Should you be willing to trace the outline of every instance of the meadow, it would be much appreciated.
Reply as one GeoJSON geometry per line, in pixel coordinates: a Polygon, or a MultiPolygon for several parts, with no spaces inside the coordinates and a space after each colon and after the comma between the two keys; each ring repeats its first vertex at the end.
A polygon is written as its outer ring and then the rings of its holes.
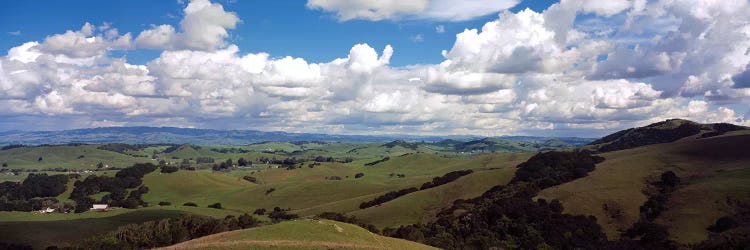
{"type": "MultiPolygon", "coordinates": [[[[113,152],[99,145],[68,145],[21,147],[0,151],[0,161],[8,162],[9,175],[2,175],[8,181],[21,181],[30,173],[62,174],[51,169],[96,170],[98,162],[104,162],[111,167],[119,168],[136,163],[179,165],[187,159],[193,170],[183,169],[173,173],[151,172],[143,177],[143,183],[150,191],[141,197],[149,206],[136,209],[121,208],[106,212],[62,213],[41,214],[34,212],[0,212],[0,225],[3,229],[0,240],[28,244],[38,247],[46,245],[65,245],[98,233],[110,231],[124,224],[177,216],[186,213],[210,216],[218,218],[252,212],[261,207],[269,211],[278,206],[304,217],[310,217],[325,212],[349,213],[381,228],[427,221],[442,208],[450,205],[453,200],[476,196],[493,186],[506,183],[514,171],[516,165],[529,157],[532,153],[506,153],[484,154],[459,153],[446,146],[421,144],[417,145],[398,141],[392,144],[376,143],[333,143],[309,142],[301,143],[269,142],[239,146],[155,145],[113,152]],[[390,191],[411,187],[416,187],[448,172],[468,169],[476,170],[471,174],[442,186],[413,193],[382,205],[364,209],[359,209],[359,204],[390,191]],[[240,157],[252,161],[253,165],[232,167],[229,171],[213,171],[211,162],[198,164],[196,158],[212,158],[216,164],[230,160],[236,162],[240,157]],[[292,167],[266,162],[261,159],[283,159],[287,158],[305,159],[292,167]],[[331,157],[331,162],[315,162],[314,157],[331,157]],[[206,206],[220,202],[223,209],[213,209],[206,206]],[[257,184],[242,178],[246,176],[255,177],[257,184]],[[197,207],[182,205],[189,202],[196,203],[197,207]],[[161,202],[170,202],[169,206],[157,206],[161,202]],[[29,237],[31,231],[40,233],[29,237]],[[63,233],[67,229],[74,230],[63,233]]],[[[57,200],[68,201],[76,179],[71,179],[64,193],[57,196],[57,200]]],[[[81,172],[81,178],[91,175],[113,175],[117,170],[81,172]]],[[[109,193],[101,192],[90,197],[98,200],[109,193]]],[[[263,220],[269,220],[264,216],[256,216],[263,220]]]]}
{"type": "MultiPolygon", "coordinates": [[[[340,222],[312,219],[324,212],[334,212],[353,217],[360,223],[368,224],[379,230],[415,224],[427,224],[436,220],[438,213],[454,205],[455,200],[477,198],[495,186],[510,184],[520,164],[536,154],[540,147],[554,146],[557,142],[511,142],[484,139],[466,142],[449,141],[430,143],[395,141],[387,143],[319,142],[267,142],[238,146],[216,145],[150,145],[128,148],[94,145],[33,146],[0,150],[0,162],[9,162],[0,172],[0,181],[19,182],[30,174],[80,174],[79,179],[69,179],[64,192],[54,198],[68,202],[76,182],[90,175],[114,176],[119,169],[135,163],[150,163],[179,169],[175,172],[153,171],[142,177],[142,184],[149,190],[141,196],[144,205],[136,209],[117,208],[111,211],[74,213],[0,212],[0,242],[15,242],[42,248],[49,245],[64,246],[103,233],[110,232],[124,225],[190,214],[208,216],[218,219],[277,208],[299,216],[303,219],[272,224],[268,214],[253,215],[270,226],[228,232],[193,240],[177,247],[195,248],[204,247],[228,249],[257,248],[293,249],[310,244],[313,249],[344,248],[361,245],[373,248],[404,247],[422,249],[427,246],[373,234],[358,226],[340,222]],[[470,170],[470,172],[446,183],[427,189],[419,189],[422,185],[448,173],[470,170]],[[413,192],[364,208],[360,205],[390,193],[415,187],[413,192]],[[111,167],[96,171],[98,163],[105,161],[111,167]],[[221,203],[220,210],[208,206],[221,203]],[[240,157],[250,163],[239,165],[240,157]],[[211,159],[200,163],[198,159],[211,159]]],[[[673,170],[681,179],[679,186],[671,193],[664,210],[653,222],[668,229],[669,239],[685,246],[697,244],[715,235],[707,230],[718,218],[742,213],[742,205],[750,201],[750,156],[743,149],[744,142],[750,139],[750,131],[735,131],[705,139],[699,134],[668,143],[655,144],[596,154],[604,159],[593,171],[580,178],[541,190],[534,199],[560,200],[566,214],[594,216],[609,240],[617,240],[641,218],[640,208],[649,198],[650,189],[662,173],[673,170]]],[[[100,192],[89,197],[98,200],[104,198],[109,192],[100,192]]]]}

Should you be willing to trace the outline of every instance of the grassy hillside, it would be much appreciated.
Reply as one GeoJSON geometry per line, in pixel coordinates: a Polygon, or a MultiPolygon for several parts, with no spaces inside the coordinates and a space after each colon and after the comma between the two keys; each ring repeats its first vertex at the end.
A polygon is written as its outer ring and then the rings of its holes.
{"type": "Polygon", "coordinates": [[[255,170],[237,170],[227,173],[207,171],[179,171],[175,173],[165,174],[156,172],[146,175],[143,182],[151,190],[142,197],[147,202],[154,204],[164,201],[177,205],[192,201],[203,207],[218,202],[227,210],[238,212],[250,212],[260,208],[270,209],[274,207],[288,208],[302,216],[310,216],[329,211],[346,213],[351,212],[371,223],[381,226],[401,225],[427,219],[439,209],[450,205],[454,199],[469,198],[480,194],[493,186],[506,183],[509,177],[515,170],[514,166],[528,158],[531,154],[486,155],[470,158],[444,158],[433,154],[419,153],[393,157],[389,160],[374,166],[363,166],[356,163],[345,164],[339,163],[323,163],[313,168],[306,167],[292,170],[273,168],[264,169],[259,172],[255,170]],[[433,178],[452,171],[474,169],[475,173],[434,189],[422,191],[406,196],[380,206],[359,211],[359,204],[390,191],[411,187],[417,187],[433,178]],[[259,184],[251,183],[241,178],[247,175],[255,177],[259,184]],[[393,209],[409,212],[393,216],[387,216],[393,209]],[[343,180],[326,180],[332,176],[338,176],[343,180]],[[360,178],[353,178],[358,173],[365,174],[360,178]],[[399,177],[392,174],[404,175],[399,177]]]}
{"type": "MultiPolygon", "coordinates": [[[[161,173],[157,170],[143,177],[143,183],[150,190],[141,198],[151,206],[135,209],[118,209],[105,213],[87,212],[79,214],[44,214],[24,212],[0,212],[0,224],[6,232],[19,232],[0,235],[0,240],[22,243],[32,243],[36,246],[55,243],[60,245],[85,238],[93,234],[111,231],[120,225],[173,216],[182,213],[191,213],[212,216],[217,218],[251,212],[258,208],[271,209],[275,207],[290,208],[291,212],[306,217],[329,211],[347,213],[352,213],[382,227],[406,224],[428,219],[440,209],[451,204],[454,199],[472,197],[492,186],[505,183],[517,163],[525,160],[531,154],[483,155],[468,157],[447,157],[433,153],[421,153],[400,145],[388,147],[378,143],[365,146],[360,144],[356,147],[369,157],[349,163],[326,162],[320,163],[312,168],[308,167],[312,162],[306,162],[302,168],[290,170],[263,164],[255,165],[251,168],[240,168],[225,172],[180,170],[174,173],[161,173]],[[409,187],[418,187],[424,183],[448,172],[473,168],[474,173],[433,189],[418,192],[366,210],[359,210],[359,204],[391,191],[409,187]],[[87,228],[79,234],[55,232],[67,227],[74,228],[87,228]],[[380,159],[380,153],[390,156],[389,160],[368,167],[365,163],[380,159]],[[386,216],[393,209],[402,209],[406,212],[397,216],[386,216]],[[29,230],[36,230],[38,242],[30,242],[29,230]],[[252,183],[241,178],[248,175],[255,177],[259,183],[252,183]],[[213,209],[206,206],[220,202],[224,209],[213,209]],[[197,203],[198,207],[182,206],[187,202],[197,203]],[[160,202],[171,202],[170,206],[156,206],[160,202]],[[335,176],[342,180],[327,180],[335,176]],[[364,174],[359,178],[353,178],[358,173],[364,174]],[[67,225],[75,223],[75,227],[67,225]]],[[[163,157],[170,157],[194,150],[196,154],[219,156],[231,155],[267,154],[252,151],[247,153],[218,153],[208,146],[195,147],[181,146],[168,153],[159,153],[163,157]]],[[[51,147],[66,150],[91,150],[120,157],[131,157],[125,154],[97,149],[94,145],[51,147]]],[[[67,200],[72,190],[74,181],[69,181],[67,191],[57,196],[58,200],[67,200]]],[[[165,151],[166,146],[159,146],[126,153],[144,154],[149,150],[165,151]]],[[[89,174],[100,174],[113,175],[113,171],[97,171],[89,174]]],[[[10,150],[39,150],[45,147],[30,147],[10,150]]],[[[339,151],[357,144],[345,146],[336,144],[339,151]]],[[[22,172],[14,180],[20,180],[28,173],[22,172]]],[[[100,198],[106,193],[99,193],[91,198],[100,198]]],[[[310,148],[322,144],[310,144],[310,148]]]]}
{"type": "Polygon", "coordinates": [[[118,227],[126,224],[142,222],[164,218],[175,217],[183,212],[175,210],[152,209],[128,210],[122,209],[122,211],[107,213],[63,214],[55,214],[30,216],[31,213],[21,212],[0,212],[0,242],[11,242],[28,245],[42,249],[52,245],[62,246],[68,244],[73,243],[100,233],[114,230],[118,227]]]}
{"type": "Polygon", "coordinates": [[[137,157],[105,150],[98,149],[96,145],[60,145],[58,146],[42,146],[14,148],[6,150],[0,150],[0,163],[7,163],[9,168],[43,169],[50,168],[95,169],[98,162],[114,167],[126,167],[137,163],[152,162],[151,158],[137,157]],[[43,159],[39,160],[40,156],[43,159]]]}
{"type": "Polygon", "coordinates": [[[666,171],[673,171],[682,179],[682,183],[672,195],[667,204],[667,209],[655,222],[669,228],[670,236],[679,243],[696,243],[706,239],[709,232],[705,229],[721,216],[733,214],[733,201],[748,201],[750,190],[750,155],[746,150],[746,143],[750,138],[748,131],[736,131],[720,136],[705,138],[688,137],[672,143],[651,145],[601,154],[606,160],[598,165],[588,176],[541,192],[539,198],[562,200],[566,213],[595,215],[610,239],[615,239],[638,219],[640,206],[647,200],[644,190],[648,184],[654,182],[660,174],[666,171]],[[613,216],[604,209],[605,204],[611,208],[615,207],[623,212],[618,216],[613,216]]]}
{"type": "Polygon", "coordinates": [[[360,227],[345,223],[327,220],[298,220],[282,222],[278,224],[249,229],[233,231],[204,237],[161,249],[406,249],[435,249],[435,248],[409,241],[376,235],[360,227]]]}
{"type": "Polygon", "coordinates": [[[602,152],[606,152],[620,150],[661,143],[667,143],[676,141],[689,136],[697,136],[700,138],[706,138],[715,136],[719,136],[732,131],[746,130],[749,128],[726,123],[706,124],[701,124],[687,120],[677,119],[671,119],[665,121],[652,124],[642,127],[628,129],[617,132],[594,141],[590,143],[589,148],[602,152]]]}
{"type": "Polygon", "coordinates": [[[348,213],[366,222],[381,228],[431,221],[442,208],[449,207],[455,200],[472,198],[480,195],[485,191],[496,185],[506,184],[516,171],[515,166],[529,157],[525,155],[494,155],[480,157],[467,161],[457,163],[456,169],[477,169],[473,173],[441,186],[412,193],[377,206],[359,210],[348,213]]]}

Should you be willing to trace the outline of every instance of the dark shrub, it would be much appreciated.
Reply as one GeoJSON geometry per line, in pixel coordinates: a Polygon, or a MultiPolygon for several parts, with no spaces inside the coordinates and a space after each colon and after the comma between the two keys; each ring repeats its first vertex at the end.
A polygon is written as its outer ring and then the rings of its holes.
{"type": "Polygon", "coordinates": [[[178,171],[179,169],[179,167],[175,166],[169,166],[165,165],[160,167],[161,169],[161,173],[173,173],[178,171]]]}
{"type": "Polygon", "coordinates": [[[358,173],[356,174],[355,174],[354,178],[355,176],[355,180],[356,179],[360,178],[364,176],[364,173],[358,173]]]}
{"type": "Polygon", "coordinates": [[[258,182],[257,178],[250,176],[244,176],[243,179],[250,182],[255,183],[257,184],[258,182]]]}
{"type": "Polygon", "coordinates": [[[184,206],[189,206],[195,207],[199,206],[195,203],[191,202],[187,202],[182,205],[184,206]]]}
{"type": "Polygon", "coordinates": [[[432,181],[424,183],[420,188],[420,190],[423,190],[435,187],[446,184],[455,180],[463,176],[473,173],[473,170],[458,170],[460,171],[455,171],[447,173],[444,175],[440,177],[435,177],[432,181]]]}
{"type": "Polygon", "coordinates": [[[276,222],[284,220],[291,220],[299,218],[299,216],[295,214],[291,214],[287,213],[287,210],[280,209],[279,207],[275,207],[273,211],[268,214],[268,217],[272,219],[272,220],[276,222]]]}
{"type": "Polygon", "coordinates": [[[158,205],[161,206],[170,206],[171,204],[171,202],[169,202],[161,201],[163,202],[159,202],[158,205]]]}
{"type": "Polygon", "coordinates": [[[212,208],[219,209],[223,209],[222,205],[220,204],[222,203],[215,203],[210,205],[207,207],[212,208]]]}
{"type": "Polygon", "coordinates": [[[734,218],[727,216],[726,216],[719,218],[715,223],[715,224],[708,228],[711,231],[719,233],[735,228],[739,226],[739,224],[734,218]]]}
{"type": "Polygon", "coordinates": [[[392,200],[404,195],[414,192],[418,191],[418,189],[414,187],[410,187],[412,188],[407,188],[396,191],[393,191],[389,192],[370,201],[367,201],[360,204],[359,208],[362,209],[370,207],[384,203],[392,200]]]}
{"type": "Polygon", "coordinates": [[[264,208],[260,208],[256,209],[253,213],[253,214],[260,215],[265,215],[266,211],[266,209],[264,208]]]}

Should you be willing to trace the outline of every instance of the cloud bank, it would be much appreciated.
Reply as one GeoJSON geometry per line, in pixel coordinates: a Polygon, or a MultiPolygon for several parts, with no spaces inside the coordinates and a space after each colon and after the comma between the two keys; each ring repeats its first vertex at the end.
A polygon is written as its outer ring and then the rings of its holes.
{"type": "MultiPolygon", "coordinates": [[[[669,118],[685,118],[705,122],[729,122],[749,125],[746,112],[750,95],[750,7],[747,1],[596,1],[580,0],[562,1],[539,13],[528,9],[515,13],[504,11],[478,29],[467,29],[457,34],[454,45],[443,52],[444,60],[438,64],[392,67],[389,60],[398,50],[390,46],[376,49],[365,43],[353,45],[347,54],[329,62],[312,62],[292,56],[275,57],[266,53],[243,53],[226,39],[240,21],[239,15],[207,0],[192,0],[187,6],[178,28],[168,25],[154,25],[135,36],[105,25],[99,27],[86,23],[78,30],[70,30],[16,46],[0,58],[0,106],[1,126],[7,129],[29,128],[29,124],[83,127],[111,124],[279,130],[307,132],[350,133],[476,134],[487,135],[540,133],[560,135],[596,136],[613,129],[634,126],[669,118]],[[124,58],[113,57],[111,52],[155,48],[162,54],[144,65],[131,64],[124,58]]],[[[482,14],[472,8],[492,2],[498,7],[487,14],[515,6],[515,1],[475,1],[464,6],[453,6],[451,1],[353,1],[309,0],[307,7],[333,13],[341,22],[354,19],[377,20],[409,18],[444,20],[466,20],[482,14]]]]}

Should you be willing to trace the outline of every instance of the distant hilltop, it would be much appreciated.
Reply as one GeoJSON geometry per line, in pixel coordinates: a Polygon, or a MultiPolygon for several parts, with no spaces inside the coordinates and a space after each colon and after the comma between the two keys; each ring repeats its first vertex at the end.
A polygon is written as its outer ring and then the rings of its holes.
{"type": "MultiPolygon", "coordinates": [[[[12,131],[0,132],[0,145],[12,145],[19,144],[28,145],[84,143],[89,144],[114,143],[139,144],[185,144],[208,145],[242,145],[269,141],[288,142],[312,141],[329,142],[387,142],[397,140],[436,142],[446,140],[458,140],[467,141],[483,139],[483,137],[467,135],[445,136],[386,135],[345,135],[310,133],[269,132],[253,130],[224,130],[166,127],[150,127],[139,126],[135,127],[107,127],[54,131],[12,131]]],[[[553,139],[576,145],[582,145],[595,140],[590,138],[560,137],[506,136],[496,138],[514,141],[547,141],[553,139]]]]}

